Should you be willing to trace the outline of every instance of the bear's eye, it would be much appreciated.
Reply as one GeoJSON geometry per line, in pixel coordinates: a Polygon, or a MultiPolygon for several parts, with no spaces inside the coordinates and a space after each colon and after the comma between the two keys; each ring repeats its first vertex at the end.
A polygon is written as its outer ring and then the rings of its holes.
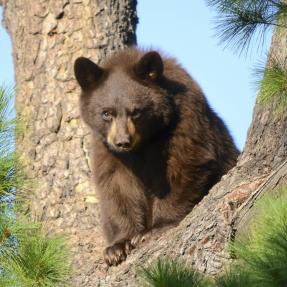
{"type": "Polygon", "coordinates": [[[111,121],[113,117],[112,113],[109,111],[104,111],[103,110],[102,115],[103,120],[107,121],[111,121]]]}
{"type": "Polygon", "coordinates": [[[135,119],[140,117],[142,113],[141,110],[137,109],[135,109],[131,114],[132,118],[134,118],[135,119]]]}

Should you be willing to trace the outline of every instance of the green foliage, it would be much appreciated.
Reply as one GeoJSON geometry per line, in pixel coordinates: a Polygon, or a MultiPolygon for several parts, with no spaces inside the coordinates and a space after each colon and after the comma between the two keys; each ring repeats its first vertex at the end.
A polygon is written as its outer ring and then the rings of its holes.
{"type": "MultiPolygon", "coordinates": [[[[226,46],[231,46],[235,51],[241,53],[244,49],[247,53],[252,41],[256,42],[259,46],[264,40],[264,36],[267,29],[277,26],[281,29],[287,29],[286,23],[287,11],[287,2],[279,0],[206,0],[208,5],[214,7],[218,11],[219,15],[216,21],[216,30],[221,42],[226,44],[226,46]]],[[[260,90],[258,101],[263,104],[268,104],[272,103],[275,110],[280,113],[285,112],[287,104],[287,76],[286,63],[276,59],[269,59],[267,67],[261,67],[257,69],[256,74],[260,76],[259,84],[260,90]]]]}
{"type": "Polygon", "coordinates": [[[16,121],[15,122],[15,118],[13,115],[13,109],[11,104],[14,92],[13,89],[5,87],[1,86],[3,87],[0,87],[0,155],[1,157],[8,154],[12,151],[13,143],[13,137],[15,125],[16,121]]]}
{"type": "Polygon", "coordinates": [[[286,64],[281,62],[277,59],[271,58],[267,67],[258,67],[255,72],[258,77],[262,77],[262,79],[258,80],[258,84],[260,92],[258,98],[259,102],[263,104],[267,104],[274,103],[276,111],[280,113],[286,111],[287,105],[287,75],[286,64]]]}
{"type": "Polygon", "coordinates": [[[13,117],[11,104],[12,96],[12,90],[6,88],[0,87],[0,196],[2,196],[8,192],[14,187],[18,185],[18,180],[15,176],[14,160],[13,145],[13,138],[15,123],[15,118],[13,117]]]}
{"type": "Polygon", "coordinates": [[[251,287],[253,283],[252,279],[249,273],[244,270],[243,270],[241,266],[234,266],[229,270],[227,271],[222,275],[217,278],[216,277],[212,286],[217,287],[251,287]]]}
{"type": "Polygon", "coordinates": [[[251,230],[247,239],[235,243],[234,248],[235,252],[245,269],[249,271],[255,286],[272,287],[287,286],[287,203],[287,189],[285,188],[279,193],[282,195],[277,198],[268,198],[261,202],[258,208],[258,215],[252,226],[251,230]]]}
{"type": "Polygon", "coordinates": [[[18,192],[17,201],[21,201],[20,200],[21,191],[27,191],[31,186],[31,182],[27,178],[24,173],[17,155],[15,151],[15,133],[20,131],[20,125],[18,125],[12,105],[13,101],[14,89],[9,88],[0,86],[0,199],[6,196],[13,195],[13,192],[17,189],[18,192]]]}
{"type": "Polygon", "coordinates": [[[24,198],[20,192],[22,190],[26,191],[30,184],[21,168],[21,164],[15,153],[14,134],[15,136],[16,121],[12,107],[13,90],[0,87],[0,287],[18,287],[67,286],[71,272],[71,260],[69,257],[69,249],[63,236],[57,235],[47,235],[42,232],[42,225],[38,223],[34,223],[27,214],[19,213],[24,198]]]}
{"type": "Polygon", "coordinates": [[[256,217],[251,226],[247,236],[244,239],[238,240],[232,245],[232,250],[237,258],[227,271],[211,281],[181,263],[167,261],[159,261],[152,266],[144,269],[144,271],[141,275],[148,286],[160,287],[179,286],[187,286],[191,287],[195,286],[224,287],[280,287],[287,286],[287,188],[284,188],[278,192],[280,196],[271,198],[270,196],[260,202],[256,208],[256,217]]]}
{"type": "Polygon", "coordinates": [[[280,26],[278,19],[282,17],[286,17],[287,9],[287,4],[279,0],[207,0],[208,5],[216,8],[220,15],[216,22],[216,28],[218,35],[222,42],[226,43],[227,46],[231,46],[236,51],[242,52],[245,48],[248,49],[253,38],[258,41],[258,46],[264,39],[264,35],[267,29],[274,26],[280,26]]]}
{"type": "Polygon", "coordinates": [[[26,287],[57,286],[68,286],[68,281],[71,271],[71,267],[68,248],[66,244],[66,240],[62,236],[54,235],[49,236],[41,233],[40,226],[32,228],[28,225],[29,229],[21,230],[21,236],[16,237],[16,249],[12,247],[6,249],[2,256],[0,255],[1,264],[7,276],[3,276],[3,280],[11,280],[15,282],[20,286],[26,287]]]}
{"type": "Polygon", "coordinates": [[[144,279],[146,284],[145,286],[162,287],[207,287],[209,283],[204,279],[202,275],[188,268],[182,263],[169,261],[165,261],[159,260],[151,266],[147,268],[142,269],[141,274],[142,278],[144,279]]]}

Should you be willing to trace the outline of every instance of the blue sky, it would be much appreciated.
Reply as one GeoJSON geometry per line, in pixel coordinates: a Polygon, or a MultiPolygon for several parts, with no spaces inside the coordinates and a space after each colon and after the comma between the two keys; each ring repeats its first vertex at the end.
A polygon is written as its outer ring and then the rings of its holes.
{"type": "Polygon", "coordinates": [[[4,83],[5,84],[9,84],[9,85],[14,83],[14,72],[13,68],[12,51],[12,47],[10,39],[7,33],[2,24],[2,16],[3,10],[1,6],[0,9],[0,84],[4,83]]]}
{"type": "MultiPolygon", "coordinates": [[[[200,84],[214,110],[223,118],[230,130],[239,148],[243,148],[246,137],[247,130],[251,122],[252,112],[256,96],[256,90],[253,82],[252,69],[257,64],[266,58],[267,50],[270,44],[271,33],[267,34],[265,46],[261,50],[254,49],[245,57],[240,57],[233,52],[218,45],[218,40],[215,36],[213,21],[217,16],[210,8],[206,7],[204,0],[195,1],[185,0],[178,1],[172,0],[138,0],[138,10],[139,22],[137,30],[138,43],[140,46],[158,48],[168,54],[177,58],[180,62],[200,84]]],[[[5,30],[1,26],[0,31],[0,83],[13,83],[14,79],[11,42],[5,30]]],[[[2,21],[2,9],[0,9],[1,19],[2,21]]]]}

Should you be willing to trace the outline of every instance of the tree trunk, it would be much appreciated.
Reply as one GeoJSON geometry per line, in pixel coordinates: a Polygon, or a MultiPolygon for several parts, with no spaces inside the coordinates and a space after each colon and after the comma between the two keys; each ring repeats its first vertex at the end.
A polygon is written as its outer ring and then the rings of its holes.
{"type": "Polygon", "coordinates": [[[110,52],[136,43],[135,29],[137,20],[136,13],[136,0],[39,0],[35,1],[17,0],[1,0],[4,7],[4,24],[7,28],[13,42],[17,92],[16,105],[18,116],[22,117],[25,124],[23,136],[17,139],[17,149],[27,165],[29,174],[35,181],[35,195],[31,196],[31,211],[39,218],[45,221],[48,230],[61,231],[70,236],[75,252],[75,269],[78,273],[75,277],[75,284],[79,286],[87,286],[88,275],[93,273],[96,268],[102,242],[99,229],[97,201],[90,178],[90,165],[88,157],[89,133],[87,129],[79,118],[78,100],[80,92],[74,77],[73,68],[74,60],[80,56],[89,57],[98,63],[110,52]]]}
{"type": "MultiPolygon", "coordinates": [[[[148,265],[159,258],[165,257],[185,260],[192,268],[211,275],[215,275],[221,272],[232,259],[228,251],[229,242],[244,231],[253,215],[253,206],[257,199],[266,193],[281,185],[287,184],[287,112],[279,114],[275,111],[276,103],[276,98],[270,105],[262,105],[257,101],[254,109],[253,118],[244,150],[239,159],[237,165],[214,186],[209,193],[177,227],[168,231],[162,236],[155,236],[141,247],[133,252],[124,263],[117,267],[112,267],[107,270],[103,266],[99,266],[88,286],[136,286],[138,282],[137,271],[140,267],[148,265]]],[[[287,36],[287,29],[277,28],[274,34],[269,57],[277,57],[283,63],[287,63],[287,50],[286,46],[287,36]]],[[[143,286],[139,282],[138,286],[143,286]]]]}

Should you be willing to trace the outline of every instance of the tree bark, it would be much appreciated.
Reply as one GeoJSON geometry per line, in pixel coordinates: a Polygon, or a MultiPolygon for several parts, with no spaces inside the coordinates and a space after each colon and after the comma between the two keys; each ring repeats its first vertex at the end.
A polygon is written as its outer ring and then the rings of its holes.
{"type": "Polygon", "coordinates": [[[74,285],[87,286],[86,281],[97,265],[97,259],[101,257],[97,252],[101,252],[101,246],[102,242],[99,230],[97,200],[90,178],[90,166],[88,153],[89,139],[89,132],[79,117],[78,102],[80,91],[74,77],[73,68],[74,60],[80,56],[89,57],[99,63],[105,56],[113,51],[136,43],[135,29],[137,20],[136,11],[136,0],[39,0],[35,1],[19,0],[3,0],[4,12],[4,23],[12,39],[14,54],[17,93],[16,102],[17,113],[25,123],[23,135],[17,139],[17,149],[26,165],[30,177],[34,179],[35,193],[31,197],[31,210],[34,215],[44,221],[48,230],[59,231],[69,235],[73,247],[76,276],[74,285]]]}

